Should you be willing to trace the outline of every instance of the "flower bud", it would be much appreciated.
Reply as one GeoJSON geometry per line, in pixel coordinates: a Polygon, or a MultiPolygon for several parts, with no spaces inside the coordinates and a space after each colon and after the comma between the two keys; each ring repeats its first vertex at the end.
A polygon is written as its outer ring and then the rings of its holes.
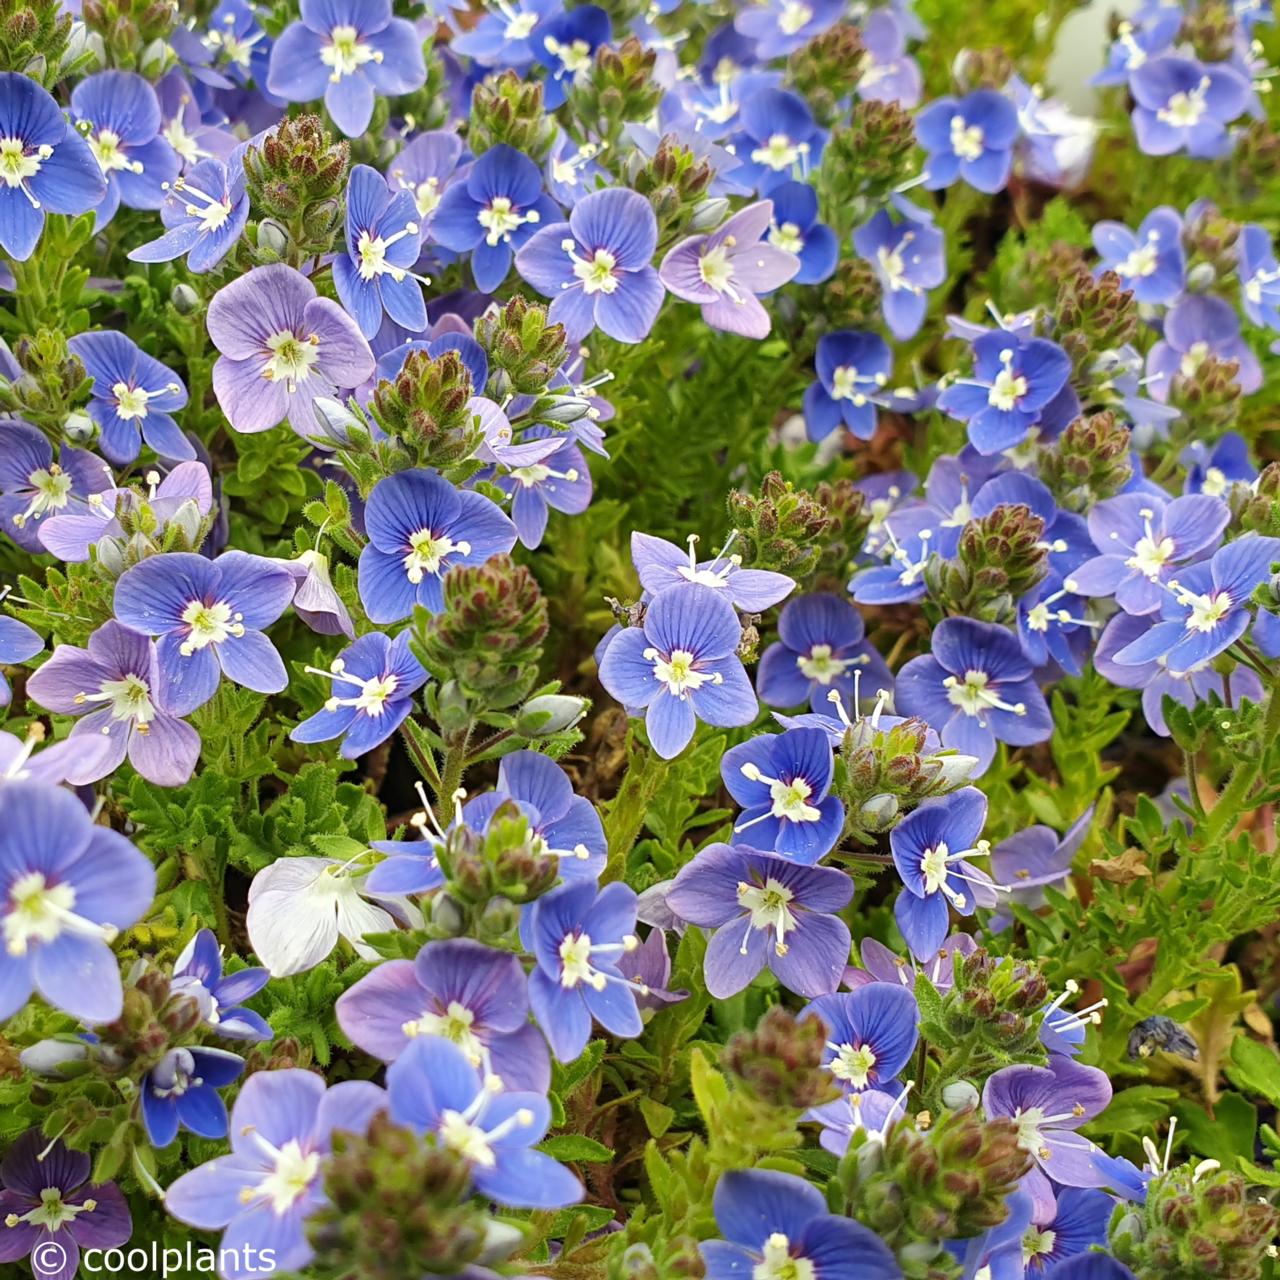
{"type": "Polygon", "coordinates": [[[91,417],[85,412],[81,410],[75,410],[67,415],[63,422],[63,432],[70,443],[79,445],[87,443],[92,440],[96,431],[96,425],[91,417]]]}
{"type": "Polygon", "coordinates": [[[590,705],[587,699],[570,695],[549,694],[530,699],[521,709],[517,718],[516,733],[529,738],[547,736],[570,729],[580,721],[590,705]]]}
{"type": "Polygon", "coordinates": [[[186,283],[178,283],[172,289],[170,295],[170,302],[179,315],[188,316],[195,314],[200,308],[200,298],[196,290],[186,283]]]}
{"type": "Polygon", "coordinates": [[[83,1061],[87,1057],[88,1046],[83,1040],[72,1041],[52,1038],[39,1041],[20,1052],[19,1059],[23,1067],[38,1076],[57,1077],[61,1075],[60,1068],[65,1064],[83,1061]]]}
{"type": "Polygon", "coordinates": [[[704,200],[694,207],[689,224],[689,230],[694,233],[706,233],[714,230],[723,222],[729,211],[729,201],[723,197],[712,197],[704,200]]]}
{"type": "Polygon", "coordinates": [[[976,1087],[969,1080],[956,1080],[944,1086],[941,1094],[944,1105],[951,1110],[969,1110],[977,1107],[980,1096],[976,1087]]]}
{"type": "Polygon", "coordinates": [[[899,802],[896,796],[886,793],[881,793],[864,802],[859,811],[860,822],[867,831],[873,832],[886,830],[898,815],[899,809],[899,802]]]}
{"type": "Polygon", "coordinates": [[[273,219],[264,219],[257,225],[257,246],[262,256],[268,256],[279,259],[284,257],[288,245],[288,235],[284,227],[273,219]]]}

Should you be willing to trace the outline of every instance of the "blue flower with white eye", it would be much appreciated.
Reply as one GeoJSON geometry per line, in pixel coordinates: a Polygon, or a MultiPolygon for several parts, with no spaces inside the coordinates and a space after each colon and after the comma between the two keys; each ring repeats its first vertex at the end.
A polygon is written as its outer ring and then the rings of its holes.
{"type": "Polygon", "coordinates": [[[224,975],[223,957],[214,933],[207,928],[196,933],[175,962],[171,982],[171,989],[196,1001],[201,1011],[204,1024],[222,1038],[247,1041],[263,1041],[273,1038],[271,1028],[260,1015],[242,1006],[242,1002],[261,991],[270,979],[267,970],[259,967],[244,968],[224,975]]]}
{"type": "Polygon", "coordinates": [[[566,101],[570,87],[585,79],[592,66],[596,49],[611,42],[612,26],[608,13],[597,5],[583,4],[568,11],[554,14],[539,24],[536,38],[531,42],[534,58],[548,70],[543,83],[543,104],[548,112],[554,111],[566,101]]]}
{"type": "Polygon", "coordinates": [[[743,166],[733,174],[735,179],[752,184],[761,195],[770,195],[778,187],[797,177],[802,177],[818,165],[826,134],[816,123],[804,99],[793,93],[780,89],[765,89],[743,100],[739,112],[740,132],[735,135],[735,152],[743,166]]]}
{"type": "Polygon", "coordinates": [[[215,158],[201,159],[186,174],[175,179],[160,209],[161,220],[168,229],[163,235],[132,250],[127,256],[131,261],[148,262],[170,261],[186,254],[188,268],[195,273],[207,272],[217,265],[234,247],[245,227],[249,211],[249,202],[242,165],[237,155],[225,162],[215,158]]]}
{"type": "Polygon", "coordinates": [[[148,1139],[155,1148],[169,1147],[182,1127],[202,1138],[215,1139],[225,1137],[228,1130],[227,1109],[217,1090],[230,1086],[244,1069],[244,1059],[226,1050],[197,1046],[173,1048],[146,1075],[141,1084],[141,1114],[148,1139]]]}
{"type": "Polygon", "coordinates": [[[1183,221],[1177,211],[1166,205],[1151,211],[1143,220],[1136,233],[1122,223],[1111,221],[1099,221],[1093,228],[1093,241],[1102,261],[1100,270],[1114,271],[1139,303],[1166,304],[1173,302],[1184,290],[1186,264],[1182,241],[1183,221]]]}
{"type": "Polygon", "coordinates": [[[812,38],[827,30],[839,20],[845,8],[843,0],[771,0],[763,4],[753,4],[740,10],[734,19],[734,29],[757,44],[759,57],[768,60],[785,57],[809,42],[812,38]]]}
{"type": "Polygon", "coordinates": [[[454,52],[470,58],[482,67],[522,69],[533,61],[550,19],[563,12],[563,0],[496,0],[492,8],[484,14],[474,28],[455,36],[450,43],[454,52]]]}
{"type": "Polygon", "coordinates": [[[957,379],[943,390],[936,401],[941,410],[968,423],[969,440],[981,454],[994,454],[1021,444],[1032,426],[1040,421],[1043,410],[1065,389],[1072,364],[1065,351],[1052,341],[1036,338],[1025,340],[995,329],[974,341],[974,371],[971,377],[957,379]]]}
{"type": "Polygon", "coordinates": [[[990,194],[1000,191],[1008,180],[1012,162],[1012,149],[1018,133],[1018,118],[1016,109],[1010,100],[995,90],[979,89],[961,99],[945,97],[933,101],[916,116],[916,137],[927,154],[923,186],[930,190],[944,189],[961,178],[978,191],[990,194]]]}
{"type": "Polygon", "coordinates": [[[1201,441],[1192,441],[1181,454],[1180,460],[1187,469],[1183,490],[1188,494],[1198,493],[1216,497],[1225,497],[1236,484],[1251,485],[1258,475],[1258,471],[1251,461],[1247,442],[1237,432],[1226,432],[1212,447],[1201,441]]]}
{"type": "Polygon", "coordinates": [[[891,1089],[899,1073],[908,1065],[918,1039],[919,1010],[911,990],[903,986],[872,982],[854,990],[819,997],[802,1010],[800,1019],[819,1017],[828,1027],[828,1039],[822,1063],[846,1092],[860,1092],[870,1089],[891,1089]]]}
{"type": "Polygon", "coordinates": [[[853,233],[853,247],[858,256],[871,264],[882,289],[881,306],[887,327],[895,338],[904,341],[913,337],[923,324],[928,304],[927,292],[946,280],[945,237],[926,220],[907,217],[896,219],[882,209],[853,233]]]}
{"type": "Polygon", "coordinates": [[[1257,224],[1246,224],[1241,230],[1237,249],[1241,287],[1241,303],[1247,317],[1255,324],[1280,330],[1280,264],[1277,260],[1269,231],[1257,224]]]}
{"type": "Polygon", "coordinates": [[[1246,109],[1251,87],[1248,78],[1228,63],[1205,64],[1191,58],[1168,54],[1143,62],[1129,76],[1130,89],[1135,105],[1131,116],[1138,145],[1147,155],[1161,156],[1183,151],[1196,158],[1214,158],[1230,150],[1232,143],[1227,127],[1246,109]]]}
{"type": "Polygon", "coordinates": [[[80,214],[100,204],[107,192],[106,182],[92,152],[49,93],[24,73],[6,72],[0,75],[0,247],[17,262],[29,258],[42,234],[46,213],[80,214]]]}
{"type": "Polygon", "coordinates": [[[743,809],[733,833],[754,848],[772,851],[812,865],[832,850],[843,829],[844,807],[838,798],[829,794],[834,774],[832,751],[826,732],[816,728],[799,728],[777,735],[759,735],[727,751],[721,761],[721,776],[728,791],[743,809]]]}
{"type": "Polygon", "coordinates": [[[800,261],[800,268],[793,280],[800,284],[816,284],[826,280],[833,274],[839,255],[839,245],[835,233],[818,219],[818,198],[813,186],[803,182],[786,182],[772,189],[773,215],[767,239],[774,246],[796,255],[800,261]]]}
{"type": "Polygon", "coordinates": [[[893,354],[880,335],[849,330],[825,333],[818,341],[815,358],[818,380],[805,390],[803,405],[807,435],[811,441],[821,441],[842,424],[859,440],[870,440],[876,432],[878,415],[893,366],[893,354]]]}

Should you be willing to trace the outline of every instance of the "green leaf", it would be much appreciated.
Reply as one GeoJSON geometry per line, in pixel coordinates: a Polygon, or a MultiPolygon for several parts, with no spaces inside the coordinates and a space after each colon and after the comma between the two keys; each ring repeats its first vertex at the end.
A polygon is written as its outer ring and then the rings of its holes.
{"type": "Polygon", "coordinates": [[[549,1137],[539,1144],[539,1150],[559,1160],[570,1162],[585,1162],[600,1163],[610,1160],[614,1154],[613,1150],[585,1136],[576,1134],[566,1134],[549,1137]]]}
{"type": "Polygon", "coordinates": [[[651,1098],[640,1098],[639,1107],[651,1137],[661,1138],[670,1128],[677,1114],[672,1108],[651,1098]]]}
{"type": "Polygon", "coordinates": [[[1225,1066],[1226,1074],[1233,1084],[1244,1092],[1264,1097],[1274,1105],[1280,1105],[1280,1054],[1273,1048],[1239,1035],[1232,1043],[1229,1062],[1225,1066]]]}
{"type": "Polygon", "coordinates": [[[1249,1158],[1253,1153],[1257,1121],[1256,1108],[1238,1094],[1227,1092],[1218,1100],[1212,1117],[1198,1104],[1185,1100],[1178,1104],[1175,1111],[1185,1131],[1189,1145],[1197,1153],[1234,1167],[1237,1157],[1249,1158]]]}

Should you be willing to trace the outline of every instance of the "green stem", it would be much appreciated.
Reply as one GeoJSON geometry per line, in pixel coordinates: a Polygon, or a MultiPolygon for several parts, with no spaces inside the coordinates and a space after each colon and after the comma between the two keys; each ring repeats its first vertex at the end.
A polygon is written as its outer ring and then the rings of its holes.
{"type": "Polygon", "coordinates": [[[671,764],[650,750],[642,754],[632,751],[630,764],[621,787],[610,806],[604,823],[609,854],[601,880],[601,884],[620,879],[624,871],[626,860],[642,828],[648,807],[666,777],[671,764]]]}
{"type": "Polygon", "coordinates": [[[460,738],[447,745],[440,775],[440,785],[437,794],[437,817],[442,827],[447,825],[451,818],[453,805],[452,795],[459,789],[466,766],[471,730],[469,725],[460,738]]]}
{"type": "Polygon", "coordinates": [[[1201,834],[1201,845],[1212,846],[1220,842],[1235,824],[1246,805],[1249,794],[1258,775],[1270,745],[1280,733],[1280,682],[1272,685],[1260,740],[1252,758],[1240,762],[1235,768],[1227,785],[1221,793],[1209,814],[1201,834]]]}

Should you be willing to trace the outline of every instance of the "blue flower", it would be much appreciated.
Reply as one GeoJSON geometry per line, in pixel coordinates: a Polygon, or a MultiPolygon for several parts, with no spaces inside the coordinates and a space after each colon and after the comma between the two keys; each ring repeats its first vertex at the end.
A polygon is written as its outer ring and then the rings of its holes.
{"type": "Polygon", "coordinates": [[[1037,670],[1054,661],[1068,674],[1079,675],[1089,648],[1091,632],[1103,624],[1085,617],[1085,600],[1067,590],[1060,576],[1051,572],[1037,587],[1018,602],[1017,625],[1018,640],[1024,654],[1037,670]]]}
{"type": "Polygon", "coordinates": [[[288,571],[271,561],[239,551],[228,551],[213,562],[195,554],[175,552],[151,557],[128,569],[116,583],[114,602],[117,619],[135,631],[157,637],[156,658],[167,696],[167,710],[182,716],[207,702],[215,693],[222,673],[236,683],[262,693],[280,692],[289,682],[281,657],[262,630],[278,619],[292,600],[295,585],[288,571]]]}
{"type": "Polygon", "coordinates": [[[734,18],[735,31],[757,43],[760,58],[769,60],[784,57],[805,45],[815,36],[827,30],[840,19],[845,7],[841,0],[813,0],[812,4],[804,0],[766,0],[765,4],[754,4],[739,11],[734,18]]]}
{"type": "Polygon", "coordinates": [[[829,693],[838,692],[847,710],[855,710],[858,671],[865,671],[873,693],[880,688],[892,688],[893,678],[880,656],[865,640],[865,625],[859,612],[846,600],[827,592],[794,598],[783,609],[778,622],[779,640],[766,649],[758,665],[757,684],[760,697],[767,705],[782,708],[796,707],[807,701],[815,712],[830,713],[829,693]]]}
{"type": "Polygon", "coordinates": [[[1270,577],[1273,563],[1280,560],[1280,539],[1249,534],[1220,548],[1209,561],[1185,567],[1168,584],[1168,590],[1161,602],[1161,622],[1114,654],[1116,663],[1132,665],[1163,659],[1172,673],[1186,672],[1209,661],[1245,634],[1253,618],[1248,606],[1254,589],[1270,577]]]}
{"type": "Polygon", "coordinates": [[[416,602],[435,613],[443,609],[443,577],[448,570],[459,565],[478,565],[513,548],[517,529],[491,500],[471,491],[458,491],[434,470],[416,469],[389,476],[375,485],[365,508],[365,526],[370,541],[360,555],[358,583],[361,600],[370,619],[379,624],[396,622],[411,615],[416,602]]]}
{"type": "Polygon", "coordinates": [[[989,843],[980,839],[987,812],[987,797],[975,787],[965,787],[943,798],[926,802],[906,816],[890,833],[893,862],[904,886],[895,903],[895,921],[912,952],[919,960],[932,956],[942,946],[949,929],[949,906],[962,915],[972,915],[976,905],[991,907],[997,903],[996,884],[968,860],[989,853],[989,843]]]}
{"type": "Polygon", "coordinates": [[[794,589],[795,582],[784,574],[768,571],[741,568],[741,557],[728,551],[735,541],[736,533],[732,533],[714,559],[698,562],[695,547],[700,540],[697,534],[689,535],[687,553],[671,542],[633,530],[630,543],[632,559],[643,589],[656,595],[670,587],[690,582],[724,593],[735,608],[750,612],[760,612],[778,603],[794,589]]]}
{"type": "Polygon", "coordinates": [[[750,1276],[765,1280],[783,1280],[789,1276],[809,1280],[898,1280],[903,1273],[890,1249],[871,1230],[852,1219],[830,1213],[823,1192],[797,1176],[777,1171],[762,1169],[724,1173],[717,1183],[712,1206],[723,1238],[700,1243],[708,1280],[731,1280],[750,1276]]]}
{"type": "Polygon", "coordinates": [[[160,106],[153,87],[141,76],[130,71],[101,71],[81,81],[71,93],[71,110],[106,183],[106,195],[95,205],[98,230],[112,220],[121,202],[130,209],[159,210],[181,167],[181,159],[160,133],[162,119],[160,106]]]}
{"type": "Polygon", "coordinates": [[[906,29],[903,21],[890,7],[873,9],[860,24],[863,48],[862,73],[857,86],[857,94],[861,99],[882,102],[895,102],[905,108],[913,108],[919,103],[922,90],[922,76],[916,60],[906,53],[906,29]]]}
{"type": "Polygon", "coordinates": [[[300,21],[289,24],[272,46],[266,84],[270,92],[288,102],[310,102],[321,98],[338,129],[351,138],[365,133],[372,117],[376,95],[396,96],[419,90],[427,79],[421,39],[410,21],[392,16],[392,0],[302,0],[300,21]]]}
{"type": "Polygon", "coordinates": [[[1032,665],[1011,633],[1002,627],[965,618],[948,618],[938,625],[932,636],[932,655],[923,655],[910,660],[897,675],[896,708],[901,714],[919,716],[937,730],[944,746],[978,758],[978,773],[984,772],[994,757],[997,739],[1015,746],[1029,745],[1046,740],[1052,732],[1052,721],[1046,703],[1033,678],[1032,665]]]}
{"type": "MultiPolygon", "coordinates": [[[[922,599],[927,592],[923,573],[932,557],[944,552],[947,530],[939,528],[936,515],[926,506],[916,506],[894,512],[884,522],[882,528],[883,538],[877,544],[884,561],[857,570],[849,581],[848,588],[856,603],[874,605],[903,603],[922,599]]],[[[953,543],[958,541],[959,530],[955,530],[951,539],[953,543]]]]}
{"type": "Polygon", "coordinates": [[[453,51],[471,59],[485,67],[524,68],[532,62],[546,22],[564,10],[562,0],[497,0],[492,8],[485,12],[474,28],[454,37],[450,44],[453,51]]]}
{"type": "Polygon", "coordinates": [[[1182,27],[1186,15],[1179,4],[1150,10],[1145,18],[1136,22],[1125,20],[1118,23],[1116,36],[1108,51],[1106,66],[1090,80],[1090,84],[1098,86],[1126,85],[1132,73],[1153,58],[1170,50],[1182,27]]]}
{"type": "Polygon", "coordinates": [[[543,192],[540,172],[531,159],[505,144],[499,144],[486,151],[457,182],[448,187],[441,200],[430,228],[432,237],[446,248],[458,252],[471,252],[471,266],[477,289],[491,293],[507,276],[514,250],[521,248],[541,224],[560,221],[560,210],[543,192]]]}
{"type": "Polygon", "coordinates": [[[1021,445],[1031,427],[1040,421],[1043,411],[1066,386],[1072,363],[1063,348],[1045,339],[1021,339],[1005,331],[994,330],[985,334],[974,341],[974,375],[954,381],[939,394],[937,406],[952,416],[967,422],[969,439],[981,454],[992,454],[1021,445]]]}
{"type": "Polygon", "coordinates": [[[636,986],[622,975],[617,961],[640,944],[635,932],[637,898],[632,888],[615,881],[598,891],[593,881],[565,885],[540,898],[523,911],[520,928],[522,941],[537,963],[529,981],[529,999],[535,1017],[559,1062],[571,1062],[579,1056],[590,1039],[593,1018],[612,1034],[623,1037],[637,1037],[644,1028],[636,1004],[636,986]]]}
{"type": "Polygon", "coordinates": [[[171,415],[187,404],[187,390],[172,370],[140,349],[124,334],[110,329],[75,335],[68,340],[68,349],[79,358],[93,383],[88,412],[101,429],[100,448],[108,460],[121,466],[137,458],[143,441],[164,459],[194,460],[196,452],[171,415]]]}
{"type": "Polygon", "coordinates": [[[1136,104],[1131,117],[1139,147],[1149,155],[1162,156],[1184,150],[1193,157],[1214,158],[1230,150],[1232,143],[1226,127],[1244,111],[1251,90],[1248,79],[1228,63],[1204,64],[1192,58],[1164,55],[1143,62],[1129,76],[1130,91],[1136,104]]]}
{"type": "Polygon", "coordinates": [[[419,332],[427,327],[427,312],[417,277],[412,270],[420,251],[420,228],[414,196],[405,189],[392,194],[382,176],[367,165],[354,166],[347,187],[345,251],[333,260],[334,285],[345,309],[353,316],[366,339],[375,338],[385,315],[408,331],[419,332]]]}
{"type": "Polygon", "coordinates": [[[817,193],[809,183],[788,181],[772,189],[773,217],[767,240],[774,246],[797,256],[800,261],[800,268],[793,280],[800,284],[815,284],[827,280],[834,272],[839,255],[838,239],[830,227],[818,220],[819,209],[817,193]]]}
{"type": "Polygon", "coordinates": [[[926,291],[942,284],[946,278],[945,239],[941,231],[922,219],[904,218],[897,221],[883,208],[853,234],[853,246],[858,256],[872,265],[882,290],[881,304],[886,324],[893,336],[903,341],[913,338],[923,323],[928,303],[926,291]]]}
{"type": "Polygon", "coordinates": [[[893,356],[887,344],[876,334],[843,330],[825,334],[818,340],[815,359],[818,380],[807,388],[804,394],[803,407],[808,438],[819,442],[843,423],[857,439],[870,440],[876,432],[879,406],[893,366],[893,356]]]}
{"type": "MultiPolygon", "coordinates": [[[[582,514],[590,504],[592,493],[591,475],[581,449],[570,439],[566,439],[555,452],[536,462],[513,466],[508,474],[499,476],[494,482],[512,498],[511,515],[522,544],[531,549],[538,547],[544,536],[550,509],[571,515],[582,514]]],[[[525,440],[550,439],[557,435],[545,426],[536,426],[525,431],[525,440]]]]}
{"type": "Polygon", "coordinates": [[[575,204],[567,222],[555,222],[534,233],[516,255],[516,271],[543,295],[552,298],[548,313],[550,320],[564,325],[569,341],[579,342],[596,328],[624,343],[638,343],[647,336],[662,304],[664,288],[651,262],[657,243],[658,227],[650,201],[633,191],[615,188],[588,194],[575,204]]]}
{"type": "Polygon", "coordinates": [[[388,172],[388,184],[393,191],[407,190],[412,194],[422,235],[425,239],[444,191],[456,174],[463,151],[463,143],[456,133],[448,130],[429,130],[417,134],[396,156],[388,172]]]}
{"type": "Polygon", "coordinates": [[[34,989],[51,1005],[89,1023],[110,1022],[121,1015],[123,996],[118,963],[109,945],[151,907],[155,889],[155,871],[150,861],[122,835],[95,823],[77,797],[67,790],[34,782],[5,781],[0,792],[0,1022],[22,1010],[34,989]]]}
{"type": "Polygon", "coordinates": [[[1236,484],[1251,485],[1258,475],[1257,468],[1251,463],[1248,444],[1237,432],[1227,432],[1211,447],[1202,441],[1194,441],[1185,448],[1179,459],[1187,469],[1184,491],[1189,494],[1199,493],[1217,497],[1226,497],[1236,484]]]}
{"type": "Polygon", "coordinates": [[[594,64],[594,54],[597,48],[610,42],[613,31],[608,13],[597,5],[583,3],[568,11],[554,14],[539,25],[538,38],[531,42],[534,58],[548,69],[543,85],[543,105],[548,112],[555,111],[567,100],[569,86],[584,78],[594,64]]]}
{"type": "Polygon", "coordinates": [[[47,212],[79,215],[101,203],[107,186],[92,152],[49,93],[27,75],[16,72],[0,73],[0,247],[18,262],[29,258],[39,240],[47,212]]]}
{"type": "Polygon", "coordinates": [[[693,582],[663,590],[648,606],[642,627],[623,628],[610,642],[600,663],[600,681],[608,692],[627,707],[646,708],[646,725],[652,747],[663,759],[678,756],[692,738],[697,719],[721,728],[750,724],[758,712],[758,704],[737,652],[741,639],[741,626],[733,607],[717,593],[693,582]]]}
{"type": "Polygon", "coordinates": [[[225,1104],[217,1091],[232,1083],[242,1073],[245,1063],[238,1055],[222,1049],[192,1046],[171,1049],[147,1074],[141,1083],[141,1115],[150,1143],[158,1149],[170,1145],[182,1127],[203,1138],[216,1139],[226,1137],[228,1118],[225,1104]]]}
{"type": "Polygon", "coordinates": [[[846,1092],[893,1088],[896,1078],[909,1062],[918,1040],[919,1011],[913,993],[904,986],[872,981],[849,993],[841,992],[817,998],[802,1011],[799,1018],[819,1017],[829,1029],[822,1062],[846,1092]]]}
{"type": "MultiPolygon", "coordinates": [[[[1045,904],[1044,887],[1062,888],[1065,884],[1074,859],[1090,832],[1095,810],[1091,805],[1061,837],[1050,827],[1038,824],[1023,829],[996,845],[991,852],[990,865],[992,876],[1009,886],[1008,899],[1034,909],[1045,904]]],[[[1003,928],[1013,917],[1003,910],[999,917],[992,917],[991,926],[995,931],[1003,928]]]]}
{"type": "Polygon", "coordinates": [[[1238,246],[1239,273],[1241,282],[1241,304],[1247,316],[1254,324],[1280,330],[1280,264],[1277,260],[1269,231],[1257,224],[1245,224],[1241,230],[1238,246]]]}
{"type": "Polygon", "coordinates": [[[195,273],[207,272],[217,265],[234,247],[245,227],[250,209],[242,164],[237,156],[226,162],[212,158],[201,160],[184,175],[174,180],[160,209],[161,219],[168,230],[165,234],[134,249],[127,255],[131,261],[148,262],[170,261],[186,254],[188,268],[195,273]]]}
{"type": "Polygon", "coordinates": [[[916,116],[916,136],[923,149],[928,152],[923,185],[930,190],[944,189],[961,177],[978,191],[990,194],[1000,191],[1007,183],[1012,161],[1012,149],[1018,133],[1017,108],[1002,94],[992,89],[979,89],[961,99],[943,97],[931,103],[916,116]]]}
{"type": "Polygon", "coordinates": [[[306,670],[333,681],[333,691],[321,710],[299,723],[288,736],[294,741],[308,743],[343,737],[340,755],[355,760],[389,738],[413,709],[413,696],[426,682],[429,676],[410,650],[407,631],[391,639],[375,631],[359,638],[336,658],[326,673],[310,667],[306,670]]]}
{"type": "Polygon", "coordinates": [[[200,1008],[204,1024],[223,1038],[244,1041],[262,1041],[272,1039],[272,1029],[260,1015],[244,1007],[242,1003],[266,987],[269,977],[265,968],[249,967],[224,976],[222,955],[214,933],[208,929],[200,929],[175,961],[171,982],[172,990],[194,1000],[200,1008]]]}
{"type": "Polygon", "coordinates": [[[739,114],[741,131],[735,135],[735,153],[742,162],[741,170],[735,170],[735,178],[751,185],[764,197],[795,176],[803,177],[819,162],[826,135],[816,124],[803,98],[782,89],[765,89],[743,100],[739,114]]]}
{"type": "Polygon", "coordinates": [[[1179,299],[1164,318],[1163,337],[1147,353],[1147,373],[1154,397],[1161,402],[1168,401],[1175,378],[1194,382],[1204,361],[1210,357],[1219,362],[1231,361],[1236,363],[1235,381],[1243,394],[1250,394],[1262,386],[1262,370],[1257,357],[1241,335],[1239,317],[1234,307],[1223,298],[1204,294],[1188,294],[1179,299]]]}
{"type": "Polygon", "coordinates": [[[808,998],[832,993],[837,989],[849,958],[850,936],[847,925],[835,914],[847,905],[854,889],[850,877],[839,869],[804,865],[792,859],[748,847],[714,843],[703,848],[681,871],[666,895],[667,906],[683,921],[715,930],[708,943],[703,972],[709,994],[722,999],[737,994],[767,967],[784,987],[808,998]]]}
{"type": "Polygon", "coordinates": [[[1093,228],[1093,242],[1102,260],[1100,270],[1109,270],[1118,274],[1125,288],[1132,291],[1137,302],[1149,304],[1168,304],[1177,299],[1184,289],[1186,264],[1182,241],[1183,222],[1177,211],[1167,206],[1159,206],[1146,216],[1135,233],[1122,223],[1111,221],[1099,221],[1093,228]]]}
{"type": "Polygon", "coordinates": [[[581,1200],[584,1191],[576,1176],[549,1156],[531,1148],[544,1137],[551,1123],[551,1108],[545,1097],[534,1093],[494,1089],[492,1078],[483,1078],[460,1047],[439,1035],[416,1037],[387,1070],[387,1087],[392,1119],[418,1133],[432,1135],[439,1146],[456,1154],[468,1165],[475,1190],[485,1198],[511,1208],[558,1209],[581,1200]]]}
{"type": "MultiPolygon", "coordinates": [[[[7,615],[0,615],[0,667],[22,663],[39,653],[44,647],[44,642],[37,632],[25,624],[7,615]]],[[[11,700],[11,687],[0,669],[0,707],[8,705],[11,700]]]]}
{"type": "Polygon", "coordinates": [[[833,776],[832,749],[823,730],[801,728],[778,735],[759,735],[727,751],[721,761],[721,776],[728,791],[744,809],[734,829],[735,837],[750,829],[751,835],[742,838],[756,848],[770,850],[804,863],[815,863],[833,848],[843,829],[844,807],[838,798],[829,794],[833,776]]]}

